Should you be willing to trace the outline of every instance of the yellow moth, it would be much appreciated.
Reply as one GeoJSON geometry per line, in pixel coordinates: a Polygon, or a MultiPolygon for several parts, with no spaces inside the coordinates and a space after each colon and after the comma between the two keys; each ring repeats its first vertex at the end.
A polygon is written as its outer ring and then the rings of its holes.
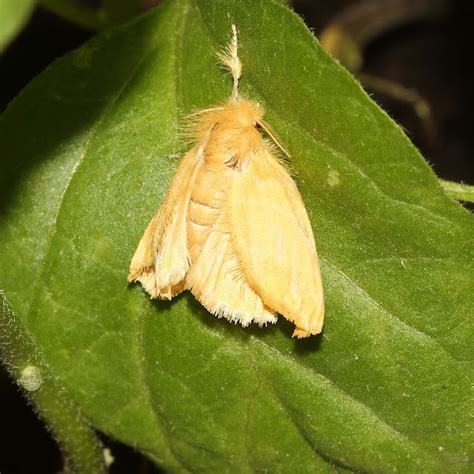
{"type": "Polygon", "coordinates": [[[210,313],[247,326],[251,321],[261,325],[276,322],[277,312],[296,325],[293,335],[299,338],[321,333],[324,315],[323,289],[314,239],[307,213],[296,185],[279,159],[274,144],[284,151],[262,120],[264,113],[259,104],[239,96],[237,85],[243,68],[238,56],[237,30],[232,24],[233,37],[230,46],[219,56],[234,78],[232,95],[226,103],[195,113],[192,135],[195,143],[182,159],[163,203],[145,231],[131,262],[128,280],[140,282],[152,298],[170,299],[187,288],[210,313]],[[265,131],[266,139],[259,130],[265,131]]]}

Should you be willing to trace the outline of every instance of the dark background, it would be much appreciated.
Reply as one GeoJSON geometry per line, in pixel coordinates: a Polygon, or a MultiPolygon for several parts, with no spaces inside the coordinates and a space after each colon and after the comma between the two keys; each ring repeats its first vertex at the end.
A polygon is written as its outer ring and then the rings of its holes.
{"type": "MultiPolygon", "coordinates": [[[[442,14],[405,24],[382,34],[371,42],[364,51],[363,72],[392,80],[404,86],[416,89],[431,105],[432,115],[429,127],[418,118],[411,107],[371,91],[374,98],[406,131],[439,176],[446,179],[474,184],[474,132],[471,118],[474,107],[474,70],[471,65],[473,54],[472,28],[474,17],[474,2],[452,0],[442,14]]],[[[67,22],[38,7],[25,29],[0,58],[0,113],[27,83],[56,58],[79,46],[91,37],[91,33],[67,22]]],[[[5,371],[0,368],[0,474],[54,473],[61,471],[62,461],[58,449],[43,423],[39,421],[5,371]]],[[[352,0],[336,0],[326,1],[296,0],[292,6],[317,34],[344,9],[359,2],[352,0]]],[[[111,473],[154,473],[159,471],[130,448],[104,438],[104,444],[111,448],[115,461],[111,467],[111,473]]]]}

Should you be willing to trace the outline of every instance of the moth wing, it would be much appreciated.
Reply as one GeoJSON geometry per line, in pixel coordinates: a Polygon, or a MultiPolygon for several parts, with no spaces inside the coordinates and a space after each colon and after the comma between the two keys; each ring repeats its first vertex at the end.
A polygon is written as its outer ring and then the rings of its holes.
{"type": "Polygon", "coordinates": [[[202,159],[202,146],[190,150],[182,159],[163,203],[147,227],[139,243],[130,265],[128,281],[139,281],[152,298],[160,298],[169,299],[184,290],[184,279],[189,266],[189,254],[187,240],[186,218],[188,209],[190,196],[196,172],[202,159]]]}
{"type": "Polygon", "coordinates": [[[236,256],[232,250],[230,235],[226,228],[224,216],[221,217],[213,228],[203,229],[202,244],[195,242],[199,246],[198,257],[192,264],[186,277],[186,288],[190,290],[198,301],[213,314],[241,324],[245,327],[252,321],[262,325],[276,322],[276,317],[273,311],[264,305],[261,299],[248,284],[243,276],[236,256]]]}
{"type": "Polygon", "coordinates": [[[321,332],[324,315],[324,306],[322,282],[313,234],[307,213],[296,185],[285,169],[266,147],[253,155],[241,168],[232,183],[229,194],[228,206],[229,222],[235,251],[250,285],[262,299],[265,304],[285,317],[296,325],[294,336],[304,337],[321,332]]]}

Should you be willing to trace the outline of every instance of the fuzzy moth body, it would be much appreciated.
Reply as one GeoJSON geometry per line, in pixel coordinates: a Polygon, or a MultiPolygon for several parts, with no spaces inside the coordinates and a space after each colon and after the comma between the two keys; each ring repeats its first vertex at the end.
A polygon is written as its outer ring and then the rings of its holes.
{"type": "Polygon", "coordinates": [[[130,265],[129,281],[139,281],[152,298],[170,299],[187,288],[211,313],[246,326],[252,322],[262,325],[275,322],[278,313],[296,325],[293,335],[299,338],[321,333],[324,315],[323,289],[313,234],[305,208],[295,183],[276,155],[275,146],[261,135],[259,129],[264,129],[276,145],[283,150],[262,120],[264,112],[257,103],[240,97],[237,89],[242,67],[237,52],[237,34],[233,25],[233,40],[220,58],[233,75],[234,85],[231,97],[227,103],[194,113],[193,139],[195,144],[182,159],[162,205],[146,229],[130,265]]]}

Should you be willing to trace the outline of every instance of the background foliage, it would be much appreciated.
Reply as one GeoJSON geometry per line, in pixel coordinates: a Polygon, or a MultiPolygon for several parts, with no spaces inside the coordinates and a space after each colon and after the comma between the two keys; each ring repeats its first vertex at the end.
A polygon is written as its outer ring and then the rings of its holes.
{"type": "Polygon", "coordinates": [[[0,3],[0,54],[25,23],[33,8],[35,1],[33,0],[2,0],[0,3]]]}
{"type": "Polygon", "coordinates": [[[36,364],[44,374],[44,382],[32,397],[64,445],[72,466],[85,472],[101,471],[100,446],[91,438],[90,425],[133,446],[170,471],[201,470],[329,471],[333,470],[469,472],[468,443],[472,428],[466,415],[470,401],[468,369],[470,322],[466,317],[472,308],[472,218],[464,209],[444,195],[432,171],[396,125],[368,98],[355,81],[320,48],[299,18],[284,7],[271,2],[183,1],[170,2],[129,24],[107,32],[52,65],[23,91],[0,120],[0,219],[0,283],[6,297],[2,317],[2,352],[17,378],[27,364],[36,364]],[[161,200],[186,144],[179,133],[183,115],[227,98],[231,82],[219,68],[214,52],[228,41],[231,22],[239,27],[244,74],[243,91],[266,106],[268,120],[292,155],[292,167],[312,220],[321,259],[327,299],[327,322],[323,336],[303,341],[292,341],[290,325],[282,321],[268,329],[243,329],[210,316],[187,294],[170,303],[150,302],[139,287],[126,285],[128,263],[144,227],[161,200]],[[80,443],[66,439],[72,406],[79,411],[74,430],[85,435],[80,443]],[[57,407],[59,416],[50,415],[56,398],[51,384],[60,384],[64,404],[57,407]]]}

